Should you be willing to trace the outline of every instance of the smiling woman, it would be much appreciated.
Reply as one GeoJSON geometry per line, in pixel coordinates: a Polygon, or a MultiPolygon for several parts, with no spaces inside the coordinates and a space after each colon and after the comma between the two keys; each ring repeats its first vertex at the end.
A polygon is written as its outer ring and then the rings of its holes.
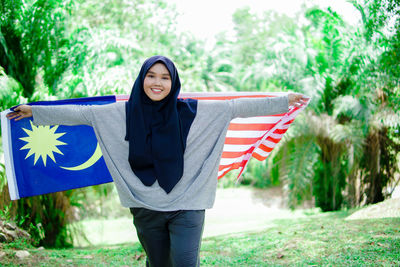
{"type": "MultiPolygon", "coordinates": [[[[220,158],[223,150],[225,137],[232,119],[288,113],[290,105],[296,107],[307,100],[300,94],[291,94],[274,97],[250,98],[237,98],[219,101],[178,98],[181,86],[177,69],[171,60],[163,56],[153,56],[144,62],[134,85],[128,102],[118,102],[106,105],[95,105],[21,106],[7,116],[18,120],[22,116],[26,117],[33,116],[35,124],[88,125],[94,129],[106,163],[118,191],[121,203],[125,207],[130,208],[139,239],[147,255],[150,266],[198,266],[200,245],[204,221],[205,211],[213,206],[215,197],[220,158]]],[[[96,153],[82,167],[96,160],[96,153]]]]}

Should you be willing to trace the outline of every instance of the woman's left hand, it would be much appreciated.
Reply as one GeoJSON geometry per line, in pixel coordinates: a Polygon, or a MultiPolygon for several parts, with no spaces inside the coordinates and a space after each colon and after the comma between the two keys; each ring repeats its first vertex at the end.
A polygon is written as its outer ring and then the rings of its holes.
{"type": "Polygon", "coordinates": [[[11,119],[15,119],[15,121],[21,120],[21,119],[25,118],[32,117],[32,107],[28,105],[18,105],[14,110],[14,112],[11,112],[6,115],[7,118],[11,120],[11,119]]]}
{"type": "Polygon", "coordinates": [[[309,98],[302,94],[296,93],[290,93],[288,94],[289,106],[291,106],[300,107],[308,102],[309,98]]]}

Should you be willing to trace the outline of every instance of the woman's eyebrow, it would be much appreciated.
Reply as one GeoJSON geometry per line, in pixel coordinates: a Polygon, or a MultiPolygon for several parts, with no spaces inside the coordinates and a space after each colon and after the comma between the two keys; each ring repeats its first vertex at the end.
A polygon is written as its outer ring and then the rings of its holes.
{"type": "MultiPolygon", "coordinates": [[[[163,73],[160,75],[166,76],[170,76],[169,72],[165,72],[167,73],[163,73]]],[[[151,74],[158,74],[152,71],[149,71],[146,73],[151,74]]]]}

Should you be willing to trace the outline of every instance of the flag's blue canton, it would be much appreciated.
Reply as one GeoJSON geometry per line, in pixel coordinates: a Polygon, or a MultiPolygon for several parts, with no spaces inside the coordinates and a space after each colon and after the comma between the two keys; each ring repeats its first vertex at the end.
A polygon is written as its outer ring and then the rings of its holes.
{"type": "MultiPolygon", "coordinates": [[[[103,183],[112,182],[112,179],[105,164],[103,157],[93,163],[87,165],[81,170],[68,170],[61,167],[70,167],[79,166],[91,158],[94,153],[97,146],[97,141],[92,127],[83,125],[77,126],[64,126],[60,125],[53,134],[57,136],[53,139],[62,144],[52,146],[55,162],[45,153],[42,157],[35,159],[35,152],[40,148],[30,149],[29,146],[30,141],[29,136],[39,126],[32,126],[30,119],[24,119],[20,121],[10,121],[11,129],[12,150],[15,174],[19,197],[24,197],[31,196],[77,188],[103,183]],[[46,157],[46,165],[44,164],[43,157],[46,157]],[[57,150],[57,148],[62,154],[53,151],[57,150]],[[21,149],[22,148],[28,145],[29,148],[21,149]],[[28,153],[31,153],[28,158],[28,153]],[[62,135],[58,134],[66,133],[62,135]]],[[[99,104],[106,104],[115,102],[115,96],[103,97],[76,99],[64,101],[39,102],[32,105],[47,105],[82,104],[86,105],[99,104]]],[[[48,128],[54,131],[53,126],[48,128]]]]}

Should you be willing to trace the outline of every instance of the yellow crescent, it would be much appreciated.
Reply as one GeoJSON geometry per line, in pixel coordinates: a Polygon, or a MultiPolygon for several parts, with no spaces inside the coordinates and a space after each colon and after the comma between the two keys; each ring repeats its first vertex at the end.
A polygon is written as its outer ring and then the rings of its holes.
{"type": "Polygon", "coordinates": [[[88,168],[97,162],[102,156],[102,153],[99,145],[98,142],[94,153],[87,161],[80,165],[73,167],[61,167],[60,165],[61,168],[72,171],[77,171],[82,170],[88,168]]]}

